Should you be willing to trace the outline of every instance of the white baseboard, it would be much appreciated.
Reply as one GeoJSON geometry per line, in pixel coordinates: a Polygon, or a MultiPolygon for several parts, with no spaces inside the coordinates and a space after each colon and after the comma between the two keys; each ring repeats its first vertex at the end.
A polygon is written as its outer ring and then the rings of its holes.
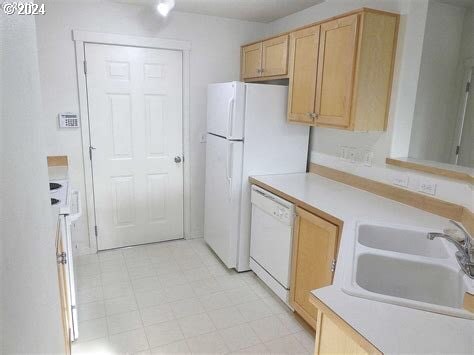
{"type": "Polygon", "coordinates": [[[193,233],[188,234],[190,235],[185,236],[185,238],[183,238],[187,240],[194,239],[203,238],[204,236],[204,234],[202,233],[197,232],[193,233]]]}

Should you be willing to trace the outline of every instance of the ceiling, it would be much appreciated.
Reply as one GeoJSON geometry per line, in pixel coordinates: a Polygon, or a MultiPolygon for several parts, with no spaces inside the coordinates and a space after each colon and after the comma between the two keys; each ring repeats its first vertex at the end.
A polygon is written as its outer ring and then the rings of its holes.
{"type": "MultiPolygon", "coordinates": [[[[279,18],[281,18],[325,1],[326,0],[176,0],[175,10],[180,11],[215,16],[267,23],[279,18]]],[[[117,2],[152,6],[157,3],[157,0],[114,0],[117,2]]]]}

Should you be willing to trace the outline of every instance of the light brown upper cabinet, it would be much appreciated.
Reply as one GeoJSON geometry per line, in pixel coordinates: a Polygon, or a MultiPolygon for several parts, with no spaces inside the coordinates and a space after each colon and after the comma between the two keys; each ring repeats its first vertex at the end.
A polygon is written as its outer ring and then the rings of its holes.
{"type": "Polygon", "coordinates": [[[261,74],[262,62],[262,42],[260,42],[255,44],[244,47],[242,47],[242,59],[241,57],[242,62],[241,66],[242,74],[241,74],[243,79],[248,79],[261,77],[262,73],[261,74]]]}
{"type": "Polygon", "coordinates": [[[309,123],[313,123],[315,110],[316,88],[316,84],[318,57],[320,30],[320,26],[318,25],[290,33],[290,46],[289,75],[291,79],[291,84],[289,87],[288,115],[290,121],[309,123]]]}
{"type": "Polygon", "coordinates": [[[277,78],[286,77],[288,69],[288,35],[285,35],[273,38],[254,44],[243,46],[241,50],[241,79],[247,81],[267,80],[277,78]]]}
{"type": "Polygon", "coordinates": [[[349,14],[290,33],[288,121],[313,125],[359,131],[382,131],[386,129],[391,91],[394,61],[398,31],[399,15],[365,8],[349,14]]]}
{"type": "Polygon", "coordinates": [[[328,22],[321,25],[321,30],[317,77],[316,99],[315,108],[315,121],[319,124],[331,125],[341,127],[349,127],[355,63],[357,43],[357,34],[359,15],[354,15],[328,22]]]}
{"type": "Polygon", "coordinates": [[[329,285],[332,283],[339,237],[339,226],[297,207],[296,212],[297,216],[296,221],[293,240],[292,254],[292,265],[290,295],[290,302],[295,311],[314,328],[316,328],[317,313],[317,309],[310,301],[310,291],[319,288],[329,285]]]}
{"type": "Polygon", "coordinates": [[[267,77],[286,75],[288,66],[288,35],[282,36],[267,40],[262,43],[262,76],[267,77]]]}

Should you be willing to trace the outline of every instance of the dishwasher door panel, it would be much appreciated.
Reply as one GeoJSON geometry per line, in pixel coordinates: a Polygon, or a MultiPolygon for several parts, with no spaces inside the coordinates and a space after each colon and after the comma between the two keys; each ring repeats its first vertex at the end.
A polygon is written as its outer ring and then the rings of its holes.
{"type": "Polygon", "coordinates": [[[276,218],[259,208],[253,205],[252,210],[251,237],[251,246],[250,254],[252,258],[285,288],[289,290],[290,282],[290,268],[292,244],[292,226],[281,222],[276,218]]]}

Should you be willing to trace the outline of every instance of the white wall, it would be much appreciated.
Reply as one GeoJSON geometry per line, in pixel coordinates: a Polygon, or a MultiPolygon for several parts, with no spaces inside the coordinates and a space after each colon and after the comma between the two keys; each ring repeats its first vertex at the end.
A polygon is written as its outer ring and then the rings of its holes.
{"type": "MultiPolygon", "coordinates": [[[[70,158],[70,177],[74,186],[80,187],[84,197],[84,182],[80,130],[58,130],[56,122],[57,112],[69,111],[78,112],[78,105],[74,46],[71,37],[71,30],[75,29],[80,30],[186,40],[192,42],[190,73],[191,79],[190,96],[191,128],[190,146],[191,156],[187,157],[191,165],[191,235],[202,236],[203,227],[205,160],[205,144],[200,144],[200,134],[206,130],[206,89],[207,83],[238,80],[240,68],[240,44],[262,37],[267,25],[262,24],[186,13],[172,12],[167,21],[163,21],[152,8],[110,2],[88,1],[72,1],[66,2],[46,1],[47,15],[37,17],[37,29],[41,82],[46,129],[49,143],[47,149],[48,155],[60,155],[67,154],[70,158]]],[[[88,242],[86,221],[84,217],[77,226],[75,233],[80,249],[87,253],[88,242]]]]}
{"type": "Polygon", "coordinates": [[[463,29],[461,50],[460,61],[464,61],[466,59],[474,57],[474,7],[470,8],[472,9],[465,11],[465,16],[463,22],[463,29]]]}
{"type": "MultiPolygon", "coordinates": [[[[3,156],[3,119],[1,118],[3,115],[3,69],[3,54],[5,51],[4,38],[6,35],[6,22],[4,17],[0,15],[0,255],[3,261],[3,246],[2,229],[1,225],[3,225],[3,208],[4,200],[1,196],[3,189],[3,169],[3,164],[1,160],[3,156]]],[[[4,353],[3,352],[3,288],[4,262],[0,261],[0,329],[0,354],[4,353]]]]}
{"type": "Polygon", "coordinates": [[[435,1],[431,1],[429,5],[423,47],[423,51],[413,124],[410,143],[409,156],[414,158],[449,163],[453,137],[456,126],[457,118],[458,101],[460,94],[458,72],[458,65],[460,54],[465,9],[460,7],[435,1]]]}
{"type": "MultiPolygon", "coordinates": [[[[471,89],[468,105],[466,112],[463,131],[462,130],[461,151],[458,164],[474,168],[474,139],[471,137],[474,137],[474,90],[471,89]]],[[[463,27],[463,32],[461,42],[461,50],[458,67],[458,82],[462,82],[462,78],[466,69],[465,62],[467,59],[474,60],[474,7],[465,12],[463,27]]],[[[471,85],[474,86],[474,75],[471,79],[471,85]]],[[[463,89],[462,84],[461,84],[458,93],[463,89]]],[[[456,103],[459,109],[459,99],[456,103]]],[[[459,126],[456,131],[457,133],[459,130],[459,126]]]]}
{"type": "Polygon", "coordinates": [[[0,40],[2,109],[1,114],[1,185],[2,217],[0,229],[1,242],[2,294],[3,353],[61,353],[62,347],[61,326],[55,243],[56,218],[50,205],[45,146],[44,142],[37,54],[34,16],[5,16],[2,11],[0,15],[0,29],[2,36],[0,40]]]}

